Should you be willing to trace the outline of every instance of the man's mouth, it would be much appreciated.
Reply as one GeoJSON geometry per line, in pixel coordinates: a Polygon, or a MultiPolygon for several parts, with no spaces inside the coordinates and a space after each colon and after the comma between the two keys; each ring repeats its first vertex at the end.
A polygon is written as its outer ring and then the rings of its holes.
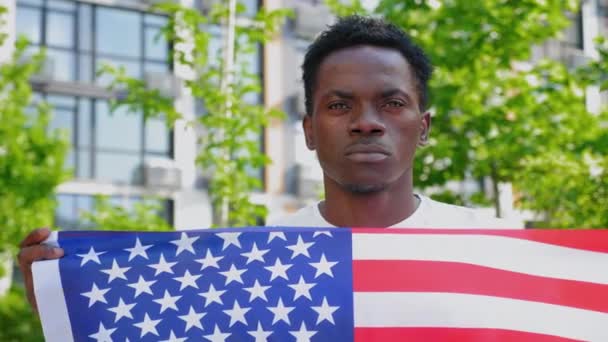
{"type": "Polygon", "coordinates": [[[390,154],[386,149],[381,146],[372,144],[368,145],[366,144],[358,144],[347,147],[345,154],[346,158],[352,161],[357,162],[365,162],[369,163],[378,162],[382,161],[388,158],[390,154]]]}

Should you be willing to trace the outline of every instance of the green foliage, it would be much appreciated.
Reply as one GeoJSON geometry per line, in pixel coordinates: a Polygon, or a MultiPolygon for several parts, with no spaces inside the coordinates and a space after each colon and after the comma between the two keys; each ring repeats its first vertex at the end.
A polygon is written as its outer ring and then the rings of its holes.
{"type": "Polygon", "coordinates": [[[92,227],[97,229],[129,231],[168,231],[173,229],[158,213],[161,209],[159,202],[152,199],[145,200],[142,202],[135,203],[132,210],[111,204],[106,196],[97,196],[95,200],[94,211],[81,213],[83,221],[90,223],[92,227]]]}
{"type": "Polygon", "coordinates": [[[19,342],[26,341],[31,342],[44,341],[41,325],[37,315],[33,313],[26,298],[24,289],[20,287],[14,286],[10,290],[6,296],[0,297],[0,341],[7,342],[19,342]]]}
{"type": "MultiPolygon", "coordinates": [[[[28,109],[31,103],[32,91],[29,82],[30,77],[38,71],[44,58],[43,52],[29,57],[25,52],[28,42],[21,38],[16,41],[14,51],[10,60],[0,64],[0,245],[0,253],[4,251],[14,253],[18,243],[32,227],[48,226],[52,224],[54,204],[53,194],[56,186],[65,179],[64,161],[68,146],[65,137],[58,131],[48,132],[48,125],[51,113],[48,106],[40,103],[33,109],[28,109]]],[[[0,48],[6,49],[6,34],[0,40],[0,48]]],[[[1,6],[0,12],[6,12],[1,6]]]]}
{"type": "MultiPolygon", "coordinates": [[[[436,68],[431,84],[431,109],[433,120],[429,147],[419,151],[415,166],[415,185],[422,188],[440,186],[452,180],[462,180],[468,174],[475,178],[488,177],[492,183],[509,182],[522,194],[520,206],[546,214],[546,223],[555,227],[591,227],[608,226],[606,220],[608,207],[592,200],[605,191],[606,183],[587,181],[590,173],[582,155],[589,155],[601,165],[603,156],[608,153],[607,135],[596,127],[603,127],[600,118],[586,111],[583,91],[587,85],[598,84],[604,89],[608,88],[607,45],[605,40],[598,40],[601,58],[578,71],[569,70],[558,61],[543,61],[533,66],[525,63],[530,57],[531,47],[558,36],[570,23],[565,13],[578,11],[579,1],[568,0],[528,1],[485,0],[481,1],[452,0],[448,1],[402,0],[380,0],[374,14],[383,16],[403,29],[427,51],[436,68]],[[569,195],[562,195],[561,187],[568,183],[569,195]],[[595,208],[583,209],[578,206],[586,203],[595,208]],[[592,194],[590,184],[601,188],[592,194]]],[[[498,203],[476,194],[465,201],[476,203],[498,203]]],[[[360,12],[360,5],[353,1],[353,9],[338,8],[339,13],[360,12]]]]}
{"type": "MultiPolygon", "coordinates": [[[[199,141],[201,150],[196,162],[211,175],[210,194],[214,208],[216,226],[239,226],[255,224],[257,218],[266,216],[266,207],[249,202],[250,192],[261,188],[261,181],[254,173],[270,162],[269,158],[260,151],[258,136],[261,129],[273,118],[280,118],[283,114],[275,109],[268,109],[247,100],[247,96],[260,94],[261,86],[258,77],[247,72],[246,56],[254,51],[256,47],[274,36],[280,23],[289,12],[282,10],[270,11],[260,10],[248,25],[237,25],[235,31],[235,69],[226,72],[223,50],[218,51],[217,55],[210,57],[209,48],[211,33],[206,28],[217,25],[221,26],[227,21],[229,10],[226,4],[216,3],[209,14],[205,16],[194,9],[168,2],[157,5],[156,10],[167,14],[169,21],[162,31],[168,41],[172,41],[175,61],[194,72],[194,77],[185,81],[185,85],[191,94],[203,102],[207,112],[189,125],[201,127],[205,132],[199,141]]],[[[182,116],[173,109],[172,101],[149,89],[140,81],[129,79],[122,70],[105,67],[102,72],[113,76],[112,90],[125,89],[129,95],[115,102],[115,106],[128,106],[131,111],[145,112],[146,117],[164,115],[170,122],[182,116]]],[[[239,3],[236,14],[244,12],[245,7],[239,3]]]]}

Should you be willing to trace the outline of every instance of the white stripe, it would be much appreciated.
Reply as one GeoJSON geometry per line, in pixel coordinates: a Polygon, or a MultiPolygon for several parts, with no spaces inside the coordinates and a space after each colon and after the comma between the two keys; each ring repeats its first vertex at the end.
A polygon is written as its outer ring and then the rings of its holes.
{"type": "Polygon", "coordinates": [[[544,334],[588,341],[608,341],[608,314],[592,311],[549,304],[502,298],[467,294],[433,293],[356,292],[354,296],[354,315],[355,327],[439,327],[504,329],[524,332],[544,334]]]}
{"type": "Polygon", "coordinates": [[[483,235],[416,234],[378,234],[357,233],[353,235],[353,260],[412,260],[458,262],[478,265],[539,276],[583,281],[601,284],[608,284],[608,254],[547,244],[521,239],[497,236],[483,235]]]}
{"type": "Polygon", "coordinates": [[[32,266],[33,280],[36,300],[46,342],[70,342],[74,340],[71,329],[71,325],[68,314],[67,305],[63,293],[59,269],[59,259],[33,262],[32,266]]]}

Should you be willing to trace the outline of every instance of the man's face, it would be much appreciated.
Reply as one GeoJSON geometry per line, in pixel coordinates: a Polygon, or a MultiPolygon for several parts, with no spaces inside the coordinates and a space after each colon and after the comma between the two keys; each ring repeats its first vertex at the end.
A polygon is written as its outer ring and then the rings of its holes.
{"type": "Polygon", "coordinates": [[[367,193],[381,191],[405,178],[412,168],[415,151],[418,144],[426,141],[430,120],[429,113],[422,114],[419,109],[419,95],[417,91],[415,76],[409,64],[398,50],[368,46],[358,46],[337,51],[325,57],[318,71],[313,96],[313,114],[303,119],[307,146],[316,152],[327,182],[334,182],[339,186],[355,193],[367,193]]]}

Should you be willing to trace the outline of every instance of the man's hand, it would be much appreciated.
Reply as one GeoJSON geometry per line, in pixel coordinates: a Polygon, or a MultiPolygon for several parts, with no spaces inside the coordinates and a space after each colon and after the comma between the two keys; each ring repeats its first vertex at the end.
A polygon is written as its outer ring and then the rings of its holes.
{"type": "Polygon", "coordinates": [[[41,228],[33,231],[21,242],[20,246],[21,248],[18,254],[18,261],[21,272],[23,275],[28,300],[33,309],[37,314],[37,308],[33,285],[33,280],[31,266],[33,262],[39,260],[56,259],[62,257],[64,253],[63,249],[41,244],[51,233],[49,229],[45,228],[41,228]]]}

